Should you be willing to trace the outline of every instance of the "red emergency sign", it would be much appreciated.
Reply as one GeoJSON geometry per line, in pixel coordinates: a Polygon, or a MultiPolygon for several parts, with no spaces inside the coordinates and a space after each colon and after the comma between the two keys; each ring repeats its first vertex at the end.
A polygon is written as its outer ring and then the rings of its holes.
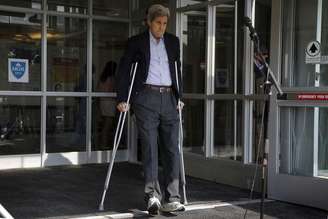
{"type": "Polygon", "coordinates": [[[323,95],[323,93],[319,94],[320,93],[316,94],[311,93],[307,93],[305,94],[297,94],[297,99],[300,100],[328,100],[328,94],[324,93],[323,95]]]}

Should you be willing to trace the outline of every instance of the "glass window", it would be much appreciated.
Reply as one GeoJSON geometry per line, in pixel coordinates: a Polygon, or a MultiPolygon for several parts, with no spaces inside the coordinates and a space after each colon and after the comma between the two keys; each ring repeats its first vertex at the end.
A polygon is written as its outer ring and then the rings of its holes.
{"type": "Polygon", "coordinates": [[[328,125],[328,109],[326,108],[320,108],[319,115],[319,120],[318,131],[319,129],[318,138],[318,145],[319,143],[318,150],[318,176],[321,177],[328,177],[328,137],[327,139],[328,128],[327,123],[328,125]]]}
{"type": "Polygon", "coordinates": [[[234,77],[235,55],[234,51],[235,45],[235,11],[234,4],[230,5],[227,4],[216,7],[216,18],[215,49],[215,93],[234,93],[234,87],[235,75],[234,77]]]}
{"type": "MultiPolygon", "coordinates": [[[[271,23],[271,1],[262,0],[258,0],[256,1],[255,18],[255,28],[259,37],[260,47],[261,52],[262,52],[264,57],[268,63],[270,62],[269,57],[270,45],[271,23]]],[[[259,87],[264,84],[265,77],[266,73],[263,63],[259,61],[258,56],[255,56],[254,65],[254,93],[257,94],[263,93],[262,91],[263,89],[259,87]]]]}
{"type": "Polygon", "coordinates": [[[328,107],[282,107],[280,112],[280,173],[284,173],[292,175],[305,176],[328,177],[328,143],[326,135],[327,133],[328,111],[328,107]]]}
{"type": "Polygon", "coordinates": [[[214,71],[215,75],[214,81],[215,93],[224,94],[243,93],[243,88],[242,83],[244,68],[244,22],[243,24],[244,16],[244,1],[238,1],[237,8],[237,29],[235,26],[235,15],[236,11],[234,2],[228,4],[218,5],[216,8],[216,16],[215,49],[215,67],[214,71]],[[237,32],[237,40],[235,45],[235,29],[237,32]],[[237,59],[235,64],[235,55],[237,59]],[[236,48],[237,54],[234,53],[236,48]],[[235,70],[237,76],[235,78],[235,70]]]}
{"type": "Polygon", "coordinates": [[[33,154],[40,153],[40,134],[41,116],[41,112],[40,97],[21,97],[1,96],[0,101],[0,155],[25,154],[33,154]]]}
{"type": "Polygon", "coordinates": [[[321,64],[306,63],[306,52],[308,47],[311,48],[311,42],[315,40],[319,42],[321,45],[319,57],[322,56],[326,57],[328,54],[328,42],[327,38],[328,30],[328,1],[317,1],[301,0],[295,1],[291,0],[283,1],[283,9],[282,50],[282,84],[287,87],[326,87],[328,83],[327,65],[321,64]],[[321,13],[317,12],[320,7],[321,13]]]}
{"type": "Polygon", "coordinates": [[[244,17],[245,5],[245,1],[238,1],[237,3],[238,7],[237,14],[237,60],[237,93],[241,94],[244,92],[243,89],[243,76],[245,71],[244,60],[245,59],[244,54],[244,41],[245,43],[244,34],[244,17]]]}
{"type": "Polygon", "coordinates": [[[280,155],[281,159],[280,164],[280,172],[292,175],[323,177],[328,177],[328,143],[326,135],[327,131],[328,113],[328,108],[324,107],[281,107],[280,124],[280,155]]]}
{"type": "Polygon", "coordinates": [[[74,97],[47,97],[47,125],[46,148],[47,153],[61,152],[82,151],[86,151],[86,98],[74,97]]]}
{"type": "Polygon", "coordinates": [[[93,86],[93,91],[102,92],[114,92],[115,88],[115,76],[119,62],[121,58],[125,49],[127,40],[129,35],[129,27],[128,23],[117,22],[99,21],[95,21],[93,27],[93,53],[94,75],[95,80],[93,86]]]}
{"type": "Polygon", "coordinates": [[[74,13],[83,14],[87,14],[88,12],[88,0],[47,0],[47,6],[48,10],[60,12],[74,13]]]}
{"type": "MultiPolygon", "coordinates": [[[[257,0],[255,6],[255,28],[259,38],[260,48],[261,52],[268,63],[270,62],[269,57],[270,45],[271,23],[271,1],[261,0],[257,0]]],[[[264,123],[262,127],[263,108],[265,101],[251,101],[253,113],[253,121],[251,125],[253,127],[252,134],[252,158],[252,162],[255,163],[256,161],[257,155],[259,155],[259,163],[262,159],[261,151],[264,144],[265,132],[265,128],[268,122],[266,118],[264,118],[264,123]]],[[[263,95],[264,92],[263,87],[265,80],[266,73],[266,69],[263,62],[259,60],[259,56],[256,55],[254,49],[254,60],[253,71],[254,88],[253,92],[257,95],[263,95]]]]}
{"type": "Polygon", "coordinates": [[[281,159],[280,164],[280,173],[284,173],[294,175],[309,176],[313,176],[313,143],[314,135],[313,137],[314,121],[314,113],[313,108],[307,108],[301,107],[289,108],[283,107],[285,108],[281,108],[280,119],[280,155],[281,159]]]}
{"type": "Polygon", "coordinates": [[[42,0],[1,0],[0,5],[13,6],[17,7],[32,8],[37,9],[41,9],[42,0]]]}
{"type": "Polygon", "coordinates": [[[1,72],[0,77],[0,90],[12,90],[17,91],[21,90],[30,91],[40,91],[41,75],[41,24],[42,16],[38,14],[7,12],[0,12],[0,29],[1,33],[0,40],[0,54],[2,58],[0,62],[0,68],[1,72]],[[19,70],[15,70],[19,66],[20,66],[19,70]]]}
{"type": "Polygon", "coordinates": [[[140,14],[145,15],[146,9],[150,6],[154,4],[160,4],[166,7],[169,7],[169,2],[175,0],[143,0],[141,1],[137,1],[136,5],[133,5],[133,9],[132,7],[133,13],[142,13],[140,14]]]}
{"type": "Polygon", "coordinates": [[[96,15],[101,15],[111,17],[128,18],[129,14],[129,0],[119,0],[121,1],[113,0],[93,0],[93,14],[96,15]]]}
{"type": "Polygon", "coordinates": [[[196,4],[205,2],[208,0],[181,0],[181,7],[185,7],[184,6],[196,4]]]}
{"type": "Polygon", "coordinates": [[[87,23],[85,19],[72,18],[57,16],[48,16],[47,39],[48,48],[47,61],[47,91],[86,91],[87,81],[86,67],[87,51],[87,23]]]}
{"type": "Polygon", "coordinates": [[[215,101],[215,112],[214,119],[215,117],[214,132],[214,155],[219,157],[233,160],[243,161],[242,133],[241,129],[242,125],[242,102],[233,100],[223,101],[219,101],[215,101]]]}
{"type": "Polygon", "coordinates": [[[192,100],[186,99],[182,101],[184,102],[186,107],[184,108],[183,113],[184,143],[184,150],[190,152],[204,155],[205,153],[204,136],[204,101],[202,100],[192,100]],[[199,116],[194,116],[197,115],[199,116]]]}
{"type": "MultiPolygon", "coordinates": [[[[253,133],[252,140],[253,138],[252,153],[252,162],[255,163],[258,152],[261,151],[261,147],[263,147],[265,140],[264,142],[265,134],[265,125],[266,127],[268,121],[264,117],[264,123],[262,128],[262,119],[263,113],[264,101],[251,101],[253,104],[253,125],[252,123],[253,128],[252,135],[253,133]]],[[[261,156],[262,154],[260,152],[259,157],[260,155],[259,160],[261,160],[261,156]]]]}
{"type": "MultiPolygon", "coordinates": [[[[322,1],[322,15],[321,34],[321,53],[323,56],[327,56],[328,54],[328,2],[326,1],[322,1]]],[[[320,73],[319,82],[318,82],[320,87],[323,86],[327,87],[328,85],[328,74],[327,76],[328,70],[328,66],[326,65],[320,65],[320,73]]]]}
{"type": "MultiPolygon", "coordinates": [[[[92,150],[112,150],[113,146],[115,133],[117,125],[119,114],[116,109],[116,99],[108,97],[99,97],[93,99],[93,106],[92,113],[93,111],[92,122],[92,150]]],[[[125,121],[124,131],[123,129],[121,140],[118,149],[127,149],[127,124],[125,121]]]]}
{"type": "Polygon", "coordinates": [[[184,93],[204,93],[205,89],[206,62],[206,57],[207,31],[207,9],[202,9],[198,11],[192,11],[182,14],[182,39],[180,39],[183,46],[183,66],[182,70],[184,86],[184,93]]]}

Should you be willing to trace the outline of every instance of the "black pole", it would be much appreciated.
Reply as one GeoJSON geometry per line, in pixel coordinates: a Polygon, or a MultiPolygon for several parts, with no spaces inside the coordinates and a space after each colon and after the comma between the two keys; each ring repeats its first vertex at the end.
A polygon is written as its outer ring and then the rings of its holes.
{"type": "Polygon", "coordinates": [[[265,75],[265,81],[262,87],[265,95],[266,99],[264,103],[264,116],[263,114],[264,120],[264,144],[259,144],[263,146],[257,150],[261,150],[261,156],[262,160],[261,164],[262,168],[261,167],[262,172],[261,179],[261,192],[260,215],[260,219],[264,219],[264,202],[266,197],[267,165],[269,143],[268,132],[269,111],[270,105],[271,93],[272,95],[271,89],[272,85],[271,80],[276,81],[270,71],[271,71],[260,48],[259,39],[256,33],[256,32],[250,34],[250,36],[254,43],[255,55],[259,60],[265,67],[266,74],[265,75]]]}
{"type": "Polygon", "coordinates": [[[283,95],[281,88],[273,73],[265,59],[261,50],[260,49],[259,37],[256,32],[256,31],[252,25],[250,18],[246,17],[244,19],[245,26],[247,26],[250,32],[250,38],[254,43],[255,55],[258,59],[265,67],[265,81],[263,85],[264,93],[266,97],[264,108],[264,137],[264,144],[257,150],[261,150],[262,162],[261,188],[261,194],[262,192],[261,201],[260,214],[260,218],[263,219],[264,215],[264,202],[266,195],[267,170],[269,145],[269,140],[268,135],[269,137],[268,129],[269,115],[270,101],[272,93],[271,90],[272,85],[274,85],[279,94],[279,95],[283,95]]]}
{"type": "Polygon", "coordinates": [[[261,193],[262,193],[261,197],[260,218],[263,219],[264,213],[264,201],[266,197],[266,182],[267,176],[268,152],[269,144],[268,131],[269,111],[270,105],[271,87],[272,85],[270,81],[269,81],[267,77],[266,80],[263,86],[264,92],[265,95],[267,99],[265,100],[264,111],[264,144],[262,144],[261,152],[262,162],[262,166],[261,187],[261,193]]]}

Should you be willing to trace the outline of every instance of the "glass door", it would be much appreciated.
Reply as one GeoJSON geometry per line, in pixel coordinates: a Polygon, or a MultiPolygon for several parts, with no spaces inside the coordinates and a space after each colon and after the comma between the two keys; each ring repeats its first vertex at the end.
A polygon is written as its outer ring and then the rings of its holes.
{"type": "Polygon", "coordinates": [[[184,101],[187,106],[184,111],[185,122],[184,126],[185,130],[184,143],[185,151],[195,154],[202,155],[208,157],[219,157],[237,160],[241,157],[237,152],[242,150],[236,136],[237,116],[237,111],[241,109],[241,104],[238,104],[234,97],[237,92],[237,17],[237,4],[234,0],[225,4],[219,3],[198,3],[188,7],[181,7],[180,33],[181,37],[184,91],[184,101]],[[193,115],[199,115],[197,118],[193,115]],[[223,99],[221,95],[225,95],[223,99]]]}
{"type": "MultiPolygon", "coordinates": [[[[327,200],[328,194],[328,147],[326,135],[327,131],[328,106],[327,89],[327,63],[324,58],[328,55],[327,29],[328,25],[328,5],[326,1],[320,0],[290,0],[274,3],[283,8],[281,16],[282,20],[282,27],[276,26],[276,30],[271,32],[282,34],[281,49],[281,56],[276,59],[281,59],[281,81],[287,96],[286,100],[280,100],[274,104],[274,122],[272,127],[275,144],[273,144],[270,151],[269,176],[269,196],[278,199],[321,208],[328,210],[327,200]]],[[[272,13],[279,13],[278,11],[272,13]]]]}
{"type": "Polygon", "coordinates": [[[194,2],[179,0],[180,6],[177,10],[178,25],[177,32],[180,37],[182,58],[182,70],[184,86],[183,100],[186,104],[184,110],[184,148],[187,174],[193,176],[231,185],[248,188],[247,180],[253,176],[253,165],[245,172],[245,164],[250,162],[249,156],[244,154],[249,151],[251,143],[244,141],[245,131],[250,126],[249,115],[245,110],[245,105],[249,106],[250,98],[244,93],[244,85],[249,82],[250,70],[245,67],[249,60],[249,56],[246,56],[245,30],[243,22],[245,13],[249,13],[250,1],[212,1],[194,2]],[[227,172],[226,165],[230,167],[228,171],[234,178],[226,177],[227,172]],[[214,167],[216,171],[207,171],[214,167]],[[233,163],[233,167],[229,165],[233,163]]]}
{"type": "Polygon", "coordinates": [[[180,41],[182,48],[182,74],[184,86],[184,93],[188,94],[188,97],[183,99],[187,107],[184,110],[184,144],[185,150],[192,153],[204,155],[205,151],[204,136],[204,99],[197,99],[196,97],[205,93],[205,84],[207,68],[207,59],[206,55],[207,43],[207,29],[208,25],[207,12],[207,7],[200,5],[194,9],[185,11],[181,15],[181,34],[180,41]],[[200,115],[196,117],[193,115],[200,115]]]}

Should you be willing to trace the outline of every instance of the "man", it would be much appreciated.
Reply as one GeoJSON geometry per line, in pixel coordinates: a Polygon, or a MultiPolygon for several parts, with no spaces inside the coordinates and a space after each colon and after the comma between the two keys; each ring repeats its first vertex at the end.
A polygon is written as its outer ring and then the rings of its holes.
{"type": "MultiPolygon", "coordinates": [[[[179,120],[177,107],[182,88],[181,83],[179,39],[175,36],[165,32],[169,16],[169,9],[161,5],[157,4],[151,6],[148,10],[147,20],[148,30],[141,34],[130,38],[124,55],[121,60],[118,73],[118,102],[117,109],[121,112],[128,111],[130,106],[126,104],[130,79],[130,70],[133,63],[138,62],[133,89],[131,95],[131,102],[132,108],[136,116],[139,136],[143,147],[143,158],[145,178],[145,197],[147,204],[147,209],[151,215],[157,214],[159,210],[166,212],[184,210],[184,206],[180,202],[179,185],[180,163],[179,164],[180,157],[178,145],[178,140],[179,120]],[[158,179],[158,139],[162,142],[161,147],[161,158],[163,166],[164,180],[164,190],[163,198],[158,179]],[[178,79],[176,77],[175,66],[175,61],[177,64],[178,74],[178,79]],[[179,88],[177,86],[177,80],[178,80],[179,88]],[[162,206],[160,200],[162,200],[162,206]]],[[[183,108],[183,103],[179,101],[179,106],[183,108]]]]}

